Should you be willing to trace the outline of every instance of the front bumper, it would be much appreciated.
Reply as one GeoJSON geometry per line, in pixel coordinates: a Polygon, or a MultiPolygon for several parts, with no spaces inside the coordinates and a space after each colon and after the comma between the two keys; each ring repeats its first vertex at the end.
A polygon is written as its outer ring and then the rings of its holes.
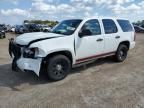
{"type": "Polygon", "coordinates": [[[22,48],[25,46],[20,46],[15,43],[14,40],[15,39],[10,39],[9,44],[9,53],[10,55],[13,59],[12,66],[12,70],[16,71],[17,69],[21,69],[20,70],[25,72],[27,71],[31,71],[35,72],[39,77],[40,67],[41,69],[42,58],[25,58],[23,57],[22,48]]]}
{"type": "Polygon", "coordinates": [[[20,70],[25,72],[26,71],[32,71],[35,72],[39,77],[39,74],[41,66],[42,58],[33,59],[27,58],[19,58],[16,62],[17,66],[20,70]]]}

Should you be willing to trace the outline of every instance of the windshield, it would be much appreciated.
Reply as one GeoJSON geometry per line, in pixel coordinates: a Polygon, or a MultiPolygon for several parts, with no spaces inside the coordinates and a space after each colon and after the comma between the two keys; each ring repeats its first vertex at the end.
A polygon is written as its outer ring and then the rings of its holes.
{"type": "Polygon", "coordinates": [[[67,20],[63,21],[57,26],[52,30],[52,33],[54,33],[66,35],[70,35],[74,33],[77,27],[78,27],[82,20],[78,19],[74,19],[76,20],[67,20]]]}

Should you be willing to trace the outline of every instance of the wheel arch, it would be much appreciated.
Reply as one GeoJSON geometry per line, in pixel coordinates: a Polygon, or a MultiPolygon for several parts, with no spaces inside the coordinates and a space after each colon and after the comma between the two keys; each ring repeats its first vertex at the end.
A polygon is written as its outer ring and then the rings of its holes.
{"type": "Polygon", "coordinates": [[[69,57],[67,58],[71,61],[71,65],[74,61],[73,60],[73,56],[71,52],[67,50],[63,50],[61,51],[57,51],[49,53],[44,59],[45,60],[47,60],[52,57],[56,55],[61,55],[59,54],[64,55],[67,57],[69,57]]]}
{"type": "Polygon", "coordinates": [[[130,46],[130,42],[127,40],[125,41],[120,42],[119,46],[118,47],[122,44],[127,46],[129,50],[130,46]]]}

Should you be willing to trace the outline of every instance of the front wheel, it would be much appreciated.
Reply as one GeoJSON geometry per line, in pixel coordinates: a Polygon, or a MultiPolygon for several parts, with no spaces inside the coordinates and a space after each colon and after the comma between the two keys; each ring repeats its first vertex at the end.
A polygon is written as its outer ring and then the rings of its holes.
{"type": "Polygon", "coordinates": [[[55,56],[54,56],[47,61],[47,70],[48,78],[54,81],[62,80],[63,79],[67,76],[70,71],[71,67],[71,62],[70,61],[66,56],[62,55],[57,55],[55,56]]]}
{"type": "Polygon", "coordinates": [[[128,47],[126,45],[123,44],[119,45],[119,46],[115,55],[115,60],[118,62],[122,62],[126,59],[128,52],[128,47]]]}

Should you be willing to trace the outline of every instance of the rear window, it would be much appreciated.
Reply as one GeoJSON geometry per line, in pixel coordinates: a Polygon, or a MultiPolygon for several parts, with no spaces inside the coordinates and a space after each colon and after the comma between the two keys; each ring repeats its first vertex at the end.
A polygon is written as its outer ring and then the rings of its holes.
{"type": "Polygon", "coordinates": [[[128,32],[133,31],[133,27],[132,26],[128,20],[117,20],[120,26],[123,31],[124,32],[128,32]]]}
{"type": "Polygon", "coordinates": [[[118,31],[117,27],[115,23],[112,19],[103,19],[102,21],[104,26],[105,34],[116,33],[118,31]]]}

